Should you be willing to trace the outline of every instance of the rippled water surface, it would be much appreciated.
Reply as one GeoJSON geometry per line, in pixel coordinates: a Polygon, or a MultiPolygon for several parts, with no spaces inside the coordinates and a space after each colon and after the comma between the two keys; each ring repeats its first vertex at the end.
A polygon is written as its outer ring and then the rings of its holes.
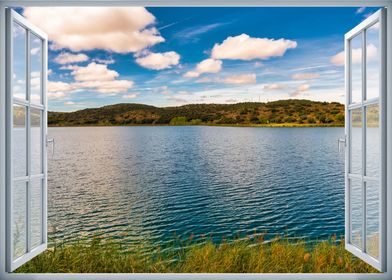
{"type": "Polygon", "coordinates": [[[72,240],[76,238],[104,235],[123,239],[129,242],[147,241],[153,244],[164,244],[172,240],[174,236],[187,237],[192,234],[199,236],[204,234],[216,237],[267,233],[267,238],[277,234],[314,239],[326,238],[332,234],[344,235],[344,154],[337,151],[337,139],[344,134],[343,128],[245,128],[192,126],[188,127],[105,127],[83,128],[49,128],[49,134],[56,139],[56,150],[53,157],[49,156],[49,177],[48,181],[49,199],[49,237],[53,240],[72,240]]]}

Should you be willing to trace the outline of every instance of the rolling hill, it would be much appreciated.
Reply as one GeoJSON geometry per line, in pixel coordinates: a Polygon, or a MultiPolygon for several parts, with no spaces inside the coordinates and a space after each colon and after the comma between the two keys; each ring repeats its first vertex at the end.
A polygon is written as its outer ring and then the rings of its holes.
{"type": "Polygon", "coordinates": [[[306,100],[293,100],[283,100],[265,103],[259,103],[255,102],[231,104],[192,104],[175,107],[157,107],[141,104],[127,103],[111,105],[98,108],[92,108],[71,112],[48,112],[48,126],[104,126],[127,125],[230,125],[253,126],[344,126],[344,105],[336,102],[317,102],[306,100]]]}

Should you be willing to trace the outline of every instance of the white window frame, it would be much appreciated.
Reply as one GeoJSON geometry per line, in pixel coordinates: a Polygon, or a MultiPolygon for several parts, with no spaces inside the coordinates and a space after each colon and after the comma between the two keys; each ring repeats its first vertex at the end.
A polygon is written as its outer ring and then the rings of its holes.
{"type": "Polygon", "coordinates": [[[161,273],[155,274],[127,274],[97,274],[93,273],[81,274],[52,273],[25,274],[7,273],[5,265],[6,261],[5,249],[6,241],[6,218],[5,214],[6,210],[6,183],[5,179],[6,169],[6,125],[5,120],[6,112],[5,63],[6,59],[5,20],[5,7],[24,6],[145,6],[149,7],[172,6],[226,6],[237,7],[248,6],[266,7],[270,6],[277,7],[343,7],[382,6],[387,8],[387,99],[386,103],[387,147],[387,154],[383,156],[387,164],[386,180],[387,188],[386,194],[387,216],[392,217],[392,4],[392,0],[281,0],[247,0],[243,1],[237,0],[194,0],[190,1],[182,0],[64,0],[53,1],[47,0],[1,0],[0,5],[0,279],[5,280],[34,279],[44,280],[75,279],[190,279],[292,279],[375,279],[388,280],[392,279],[392,218],[388,219],[386,226],[387,233],[386,272],[374,274],[357,274],[353,273],[343,274],[318,273],[301,274],[284,274],[280,273],[268,274],[168,274],[161,273]]]}
{"type": "Polygon", "coordinates": [[[345,118],[345,126],[346,144],[345,159],[346,163],[345,168],[345,231],[346,235],[345,242],[345,246],[347,250],[376,268],[381,271],[385,271],[386,267],[385,236],[386,238],[386,214],[385,216],[386,194],[385,190],[386,183],[384,174],[386,165],[385,158],[381,156],[383,151],[386,151],[385,127],[386,121],[386,112],[385,99],[386,101],[385,75],[380,75],[379,80],[379,96],[374,98],[368,99],[365,97],[367,92],[367,60],[366,56],[367,42],[366,30],[377,22],[380,26],[379,44],[381,51],[379,54],[380,64],[380,73],[385,73],[385,62],[386,56],[383,44],[386,38],[386,14],[384,10],[379,10],[355,27],[345,35],[345,69],[346,91],[345,118]],[[366,182],[375,181],[379,183],[380,207],[379,215],[379,232],[380,236],[379,245],[379,260],[366,253],[367,234],[366,211],[366,182]],[[379,116],[380,124],[379,130],[380,136],[380,177],[375,178],[364,173],[366,169],[366,132],[367,128],[366,119],[366,108],[372,105],[378,105],[380,110],[379,116]],[[351,217],[352,212],[350,208],[350,179],[360,180],[362,185],[362,240],[361,249],[351,243],[352,224],[351,217]],[[362,119],[362,139],[361,143],[362,147],[362,167],[361,174],[352,174],[350,168],[352,156],[351,142],[351,111],[357,109],[361,109],[362,119]],[[352,81],[351,81],[353,65],[351,61],[351,40],[357,36],[361,36],[362,44],[362,61],[361,68],[362,78],[361,101],[357,103],[352,103],[352,81]]]}
{"type": "MultiPolygon", "coordinates": [[[[28,100],[22,100],[16,99],[11,95],[7,97],[8,107],[7,115],[12,115],[12,110],[14,105],[22,106],[27,109],[26,114],[27,118],[26,127],[29,136],[26,138],[28,155],[26,158],[26,163],[28,175],[20,181],[28,183],[26,207],[26,253],[16,259],[13,258],[13,250],[12,215],[13,206],[11,205],[13,188],[15,180],[11,166],[6,177],[7,183],[7,194],[9,203],[6,204],[8,214],[6,223],[8,224],[6,234],[7,244],[8,258],[6,262],[7,271],[12,271],[34,257],[46,250],[47,246],[47,225],[46,221],[47,213],[47,157],[46,153],[47,117],[47,104],[46,91],[47,61],[47,35],[33,26],[22,16],[9,8],[6,13],[7,27],[7,31],[8,35],[12,36],[12,29],[15,23],[26,30],[26,46],[25,50],[26,54],[26,80],[28,100]],[[31,60],[30,49],[30,40],[31,36],[35,36],[42,41],[41,50],[41,71],[42,75],[41,82],[41,104],[35,104],[31,102],[30,90],[31,68],[30,64],[31,60]],[[41,179],[41,187],[41,244],[32,248],[31,239],[31,221],[29,217],[31,213],[30,205],[31,201],[31,180],[41,179]],[[31,145],[30,130],[30,109],[39,110],[41,115],[40,131],[41,151],[41,172],[37,175],[30,175],[31,156],[29,150],[31,145]]],[[[8,162],[11,163],[12,159],[11,151],[13,150],[12,119],[7,119],[7,141],[6,145],[8,162]]],[[[6,72],[13,73],[13,66],[12,57],[7,57],[8,60],[6,72]]],[[[9,52],[13,51],[13,40],[7,40],[9,52]]],[[[7,92],[12,92],[12,82],[8,82],[7,92]]]]}

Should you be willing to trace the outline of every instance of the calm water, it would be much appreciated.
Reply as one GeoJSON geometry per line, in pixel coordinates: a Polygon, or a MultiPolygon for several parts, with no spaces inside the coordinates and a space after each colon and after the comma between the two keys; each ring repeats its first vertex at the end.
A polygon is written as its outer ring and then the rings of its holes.
{"type": "Polygon", "coordinates": [[[344,154],[337,151],[337,139],[344,134],[344,128],[256,128],[194,127],[111,127],[89,128],[49,128],[49,136],[56,138],[56,150],[53,157],[49,156],[49,206],[49,236],[54,240],[72,240],[76,238],[108,235],[131,242],[143,240],[162,245],[172,240],[174,236],[188,237],[193,233],[196,237],[205,234],[217,238],[266,232],[268,238],[278,234],[313,239],[328,238],[331,234],[344,235],[344,154]]]}

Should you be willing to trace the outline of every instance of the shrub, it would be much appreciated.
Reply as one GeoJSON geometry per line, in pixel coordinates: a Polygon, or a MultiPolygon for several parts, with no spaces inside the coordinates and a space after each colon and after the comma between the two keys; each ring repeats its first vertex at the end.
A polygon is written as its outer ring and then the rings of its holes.
{"type": "Polygon", "coordinates": [[[342,114],[337,114],[335,117],[335,119],[340,122],[346,121],[345,120],[345,116],[342,114]]]}
{"type": "Polygon", "coordinates": [[[184,125],[188,124],[188,121],[186,117],[176,117],[172,118],[169,124],[172,125],[184,125]]]}

